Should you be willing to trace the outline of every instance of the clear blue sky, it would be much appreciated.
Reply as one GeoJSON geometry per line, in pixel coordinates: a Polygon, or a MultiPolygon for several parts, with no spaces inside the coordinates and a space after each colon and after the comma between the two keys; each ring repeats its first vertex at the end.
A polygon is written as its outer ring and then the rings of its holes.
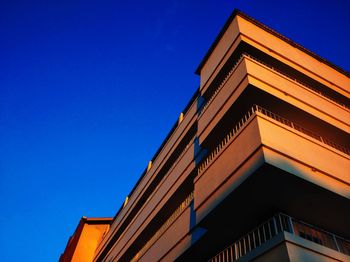
{"type": "Polygon", "coordinates": [[[81,216],[114,216],[120,206],[198,86],[199,80],[194,71],[234,8],[237,8],[350,72],[350,0],[326,0],[275,1],[263,0],[195,0],[146,1],[32,0],[1,0],[0,5],[0,211],[1,232],[0,237],[0,261],[57,261],[69,237],[74,231],[81,216]]]}

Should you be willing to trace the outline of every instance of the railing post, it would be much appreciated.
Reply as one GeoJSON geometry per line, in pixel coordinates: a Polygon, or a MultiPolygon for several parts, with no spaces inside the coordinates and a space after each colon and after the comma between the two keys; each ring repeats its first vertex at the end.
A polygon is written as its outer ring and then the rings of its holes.
{"type": "Polygon", "coordinates": [[[234,261],[234,255],[232,250],[232,246],[230,246],[230,261],[234,261]]]}
{"type": "Polygon", "coordinates": [[[279,234],[278,233],[276,219],[275,215],[273,218],[273,222],[275,231],[275,235],[279,234]]]}
{"type": "Polygon", "coordinates": [[[238,260],[240,256],[240,252],[238,244],[240,243],[238,242],[236,243],[235,244],[235,249],[236,253],[235,251],[236,259],[237,260],[238,260]]]}
{"type": "Polygon", "coordinates": [[[267,223],[269,232],[269,239],[272,238],[272,232],[269,220],[267,223]]]}
{"type": "Polygon", "coordinates": [[[278,218],[279,226],[281,230],[282,233],[284,231],[282,219],[281,216],[283,215],[280,213],[278,213],[278,218]]]}
{"type": "Polygon", "coordinates": [[[259,243],[259,247],[262,243],[260,233],[259,228],[257,230],[259,243]]]}
{"type": "Polygon", "coordinates": [[[342,252],[341,251],[337,242],[336,238],[334,234],[332,234],[332,237],[334,241],[336,248],[338,252],[342,252]]]}
{"type": "Polygon", "coordinates": [[[293,226],[292,218],[290,216],[286,216],[288,217],[288,226],[290,229],[290,233],[292,233],[294,235],[295,234],[293,226]]]}

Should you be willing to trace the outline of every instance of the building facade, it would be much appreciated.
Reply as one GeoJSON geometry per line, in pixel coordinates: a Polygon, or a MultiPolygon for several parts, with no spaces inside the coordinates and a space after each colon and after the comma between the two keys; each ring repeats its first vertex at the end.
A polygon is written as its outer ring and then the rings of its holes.
{"type": "Polygon", "coordinates": [[[200,86],[144,172],[113,220],[109,229],[96,248],[92,261],[242,261],[350,261],[350,134],[350,76],[346,72],[241,12],[236,10],[230,17],[199,66],[196,72],[200,77],[200,86]]]}
{"type": "Polygon", "coordinates": [[[94,257],[95,251],[104,236],[108,231],[111,224],[113,220],[112,218],[92,218],[82,217],[73,235],[69,239],[66,246],[64,253],[60,257],[59,262],[82,261],[92,261],[94,257]]]}

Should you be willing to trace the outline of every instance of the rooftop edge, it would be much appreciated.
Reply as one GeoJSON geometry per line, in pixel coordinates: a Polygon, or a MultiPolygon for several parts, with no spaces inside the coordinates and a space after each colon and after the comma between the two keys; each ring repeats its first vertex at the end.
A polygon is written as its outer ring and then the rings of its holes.
{"type": "Polygon", "coordinates": [[[349,72],[325,59],[314,53],[301,45],[286,37],[257,20],[244,13],[238,9],[234,9],[234,10],[227,20],[225,24],[217,36],[205,55],[195,71],[195,74],[200,75],[200,72],[204,65],[207,61],[215,48],[231,23],[236,16],[240,16],[259,27],[277,37],[295,47],[299,49],[307,54],[329,66],[343,74],[350,77],[350,72],[349,72]]]}

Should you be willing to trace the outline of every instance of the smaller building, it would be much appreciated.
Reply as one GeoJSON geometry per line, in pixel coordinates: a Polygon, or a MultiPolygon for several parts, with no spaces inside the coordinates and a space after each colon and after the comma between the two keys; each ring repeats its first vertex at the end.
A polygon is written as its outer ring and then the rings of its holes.
{"type": "Polygon", "coordinates": [[[103,237],[108,231],[113,220],[113,218],[88,218],[83,216],[80,221],[73,235],[69,239],[64,252],[60,257],[59,262],[85,262],[92,261],[97,247],[103,237]]]}

